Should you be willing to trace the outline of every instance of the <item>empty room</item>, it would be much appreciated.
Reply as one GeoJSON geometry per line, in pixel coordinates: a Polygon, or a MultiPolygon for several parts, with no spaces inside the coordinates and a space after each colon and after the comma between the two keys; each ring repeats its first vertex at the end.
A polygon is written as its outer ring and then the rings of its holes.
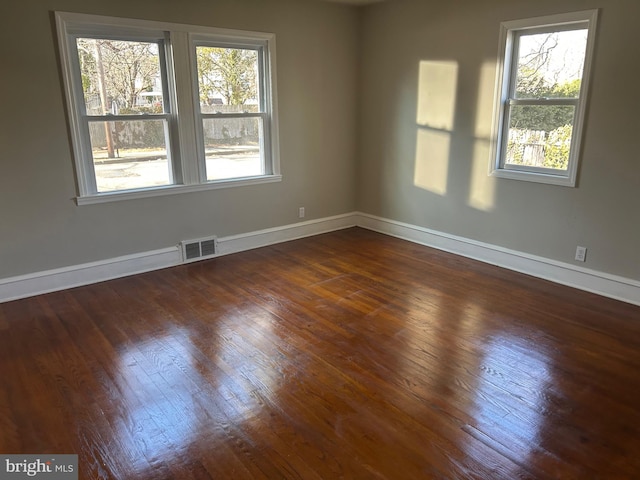
{"type": "Polygon", "coordinates": [[[0,479],[39,478],[74,479],[632,479],[640,477],[640,161],[636,140],[640,2],[634,0],[25,0],[0,4],[0,441],[0,479]]]}

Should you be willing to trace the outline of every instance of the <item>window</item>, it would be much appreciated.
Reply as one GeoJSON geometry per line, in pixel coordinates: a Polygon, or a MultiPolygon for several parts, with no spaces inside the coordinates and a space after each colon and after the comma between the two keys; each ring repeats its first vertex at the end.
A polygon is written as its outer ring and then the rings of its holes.
{"type": "Polygon", "coordinates": [[[75,159],[80,204],[265,182],[281,180],[279,172],[274,66],[275,56],[275,38],[268,34],[57,12],[56,17],[75,159]]]}
{"type": "Polygon", "coordinates": [[[263,159],[265,148],[265,127],[268,123],[267,108],[265,103],[264,88],[259,80],[265,77],[262,73],[262,50],[257,48],[219,46],[215,43],[199,40],[195,45],[197,67],[199,116],[202,138],[199,144],[205,149],[201,155],[206,161],[207,180],[218,180],[228,178],[257,176],[265,174],[265,163],[263,159]]]}
{"type": "Polygon", "coordinates": [[[492,157],[491,173],[495,176],[575,187],[583,126],[597,10],[502,23],[500,43],[502,63],[497,92],[499,102],[494,123],[495,153],[492,157]]]}

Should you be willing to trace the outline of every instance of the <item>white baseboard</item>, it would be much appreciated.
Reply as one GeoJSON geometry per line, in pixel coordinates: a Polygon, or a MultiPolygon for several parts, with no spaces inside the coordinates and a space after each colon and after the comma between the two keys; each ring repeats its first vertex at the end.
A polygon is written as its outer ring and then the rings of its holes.
{"type": "MultiPolygon", "coordinates": [[[[427,246],[587,291],[640,306],[640,282],[512,250],[489,244],[367,214],[355,212],[347,214],[293,224],[237,235],[218,238],[218,256],[234,253],[301,238],[357,226],[407,240],[427,246]]],[[[180,250],[175,246],[168,248],[4,279],[0,279],[0,303],[45,293],[89,284],[178,265],[182,262],[180,250]]]]}
{"type": "MultiPolygon", "coordinates": [[[[0,280],[0,303],[27,297],[99,282],[174,266],[182,263],[181,251],[177,245],[173,247],[114,258],[8,278],[0,280]]],[[[218,256],[260,247],[355,226],[355,214],[347,214],[314,220],[237,235],[218,238],[218,256]]]]}
{"type": "Polygon", "coordinates": [[[361,213],[357,213],[357,225],[361,227],[480,261],[554,282],[640,306],[640,281],[608,274],[545,258],[532,255],[477,241],[371,215],[361,213]]]}
{"type": "Polygon", "coordinates": [[[8,278],[0,280],[0,303],[36,295],[85,285],[173,266],[181,263],[181,251],[176,247],[162,249],[77,265],[8,278]]]}
{"type": "Polygon", "coordinates": [[[352,227],[356,226],[355,221],[356,217],[354,213],[350,213],[317,220],[313,220],[252,232],[217,239],[218,255],[225,255],[274,244],[320,234],[352,227]]]}

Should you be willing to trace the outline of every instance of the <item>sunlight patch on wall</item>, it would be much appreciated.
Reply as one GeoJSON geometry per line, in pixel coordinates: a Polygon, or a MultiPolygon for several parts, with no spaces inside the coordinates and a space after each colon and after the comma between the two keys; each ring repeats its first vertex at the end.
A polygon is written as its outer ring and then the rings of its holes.
{"type": "Polygon", "coordinates": [[[495,61],[487,61],[481,67],[479,74],[477,104],[475,124],[475,137],[490,140],[492,133],[492,129],[494,102],[494,95],[496,79],[496,65],[495,61]]]}
{"type": "Polygon", "coordinates": [[[445,195],[447,190],[447,183],[449,162],[450,146],[451,140],[450,133],[424,129],[419,129],[417,133],[416,154],[416,158],[414,178],[414,184],[419,187],[440,195],[445,195]]]}
{"type": "Polygon", "coordinates": [[[489,212],[495,208],[495,195],[496,179],[489,176],[489,169],[491,160],[492,144],[492,128],[496,67],[495,62],[485,62],[482,66],[479,73],[477,103],[474,133],[475,138],[472,162],[472,167],[468,203],[470,207],[489,212]]]}
{"type": "Polygon", "coordinates": [[[487,211],[492,211],[495,207],[495,185],[496,179],[488,175],[488,161],[491,150],[489,141],[482,139],[476,139],[474,143],[473,151],[471,175],[468,202],[469,206],[479,210],[487,211]]]}
{"type": "Polygon", "coordinates": [[[418,99],[417,120],[418,125],[440,130],[452,131],[454,126],[456,95],[458,72],[458,66],[456,62],[445,62],[421,61],[419,69],[418,99]]]}
{"type": "Polygon", "coordinates": [[[414,185],[440,195],[446,195],[450,154],[451,134],[454,128],[458,74],[458,66],[456,62],[429,61],[421,61],[419,67],[417,115],[417,125],[416,152],[414,176],[414,185]]]}

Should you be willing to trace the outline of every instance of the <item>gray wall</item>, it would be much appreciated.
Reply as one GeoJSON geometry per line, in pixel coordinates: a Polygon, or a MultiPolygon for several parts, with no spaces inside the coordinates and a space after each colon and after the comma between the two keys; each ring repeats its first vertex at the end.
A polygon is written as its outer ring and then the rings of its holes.
{"type": "Polygon", "coordinates": [[[172,246],[182,240],[214,234],[225,236],[298,222],[298,206],[306,206],[307,219],[320,218],[355,210],[355,149],[357,76],[354,66],[358,43],[358,11],[351,7],[307,0],[187,0],[26,0],[0,3],[0,198],[0,278],[7,277],[172,246]],[[52,17],[56,10],[272,32],[276,34],[282,182],[97,205],[75,206],[76,190],[52,17]]]}
{"type": "Polygon", "coordinates": [[[361,51],[360,137],[358,206],[361,211],[516,250],[640,280],[640,158],[637,139],[640,131],[638,90],[640,71],[638,59],[640,4],[637,0],[456,0],[447,2],[401,0],[373,5],[364,11],[361,51]],[[500,21],[601,7],[578,189],[488,177],[489,145],[499,28],[500,21]],[[586,265],[573,260],[577,244],[589,247],[586,265]],[[436,93],[437,101],[430,101],[427,92],[436,93]]]}
{"type": "Polygon", "coordinates": [[[358,210],[561,261],[572,262],[577,244],[589,247],[587,267],[636,279],[640,278],[640,159],[635,141],[640,130],[637,93],[640,3],[635,0],[458,0],[443,2],[420,0],[392,0],[360,9],[312,0],[170,0],[27,0],[0,3],[0,191],[0,278],[172,246],[181,240],[214,234],[224,236],[297,222],[297,207],[306,206],[307,220],[358,210]],[[78,207],[73,201],[76,191],[51,12],[59,10],[274,32],[277,36],[277,60],[282,182],[261,185],[78,207]],[[499,21],[596,7],[602,7],[578,189],[487,177],[488,154],[499,21]]]}

